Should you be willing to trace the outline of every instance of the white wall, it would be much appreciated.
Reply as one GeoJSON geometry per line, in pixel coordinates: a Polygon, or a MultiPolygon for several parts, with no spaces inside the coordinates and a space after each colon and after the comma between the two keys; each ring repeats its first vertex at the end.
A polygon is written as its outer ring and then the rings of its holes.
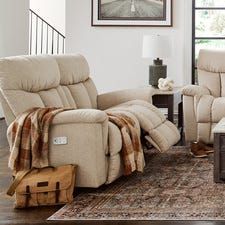
{"type": "Polygon", "coordinates": [[[174,48],[173,57],[165,61],[168,65],[168,76],[172,77],[175,81],[176,85],[181,85],[190,81],[191,76],[190,72],[191,64],[189,64],[191,57],[190,53],[191,43],[191,0],[173,0],[174,12],[174,25],[172,28],[132,27],[91,27],[91,1],[77,0],[66,0],[66,53],[81,53],[86,57],[90,65],[92,75],[99,91],[102,92],[126,88],[139,87],[148,84],[148,66],[152,62],[141,57],[142,45],[142,38],[144,34],[162,34],[172,36],[174,44],[174,48]]]}
{"type": "Polygon", "coordinates": [[[17,1],[13,0],[0,0],[0,57],[13,56],[15,55],[28,54],[29,48],[29,0],[21,0],[17,1]]]}
{"type": "MultiPolygon", "coordinates": [[[[19,55],[24,55],[29,53],[29,0],[0,0],[0,57],[12,56],[19,55]]],[[[0,117],[3,117],[2,111],[0,106],[0,117]]]]}
{"type": "Polygon", "coordinates": [[[64,35],[65,33],[65,1],[67,0],[30,0],[30,8],[54,27],[64,35]]]}

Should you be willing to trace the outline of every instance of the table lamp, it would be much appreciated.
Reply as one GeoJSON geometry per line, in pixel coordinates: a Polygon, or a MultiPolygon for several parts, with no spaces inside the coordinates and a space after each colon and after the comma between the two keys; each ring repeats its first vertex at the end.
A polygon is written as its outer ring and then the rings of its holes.
{"type": "Polygon", "coordinates": [[[145,58],[155,58],[153,61],[153,65],[149,65],[149,84],[155,87],[158,87],[158,80],[161,78],[166,78],[167,76],[167,66],[162,64],[164,63],[163,62],[162,58],[169,58],[171,54],[171,42],[170,37],[166,36],[156,35],[145,35],[143,38],[143,46],[142,57],[145,58]]]}

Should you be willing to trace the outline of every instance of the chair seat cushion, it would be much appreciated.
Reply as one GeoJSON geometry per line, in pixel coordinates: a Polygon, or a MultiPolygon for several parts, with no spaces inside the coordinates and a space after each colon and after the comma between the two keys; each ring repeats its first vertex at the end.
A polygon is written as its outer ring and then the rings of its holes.
{"type": "Polygon", "coordinates": [[[216,98],[210,95],[202,95],[198,101],[196,108],[197,118],[197,122],[200,123],[218,123],[224,116],[225,118],[225,97],[220,97],[216,98]]]}
{"type": "Polygon", "coordinates": [[[220,97],[216,98],[210,95],[204,95],[198,98],[196,97],[196,107],[197,129],[197,139],[206,143],[213,143],[213,135],[212,130],[217,123],[224,117],[225,117],[225,97],[220,97]]]}

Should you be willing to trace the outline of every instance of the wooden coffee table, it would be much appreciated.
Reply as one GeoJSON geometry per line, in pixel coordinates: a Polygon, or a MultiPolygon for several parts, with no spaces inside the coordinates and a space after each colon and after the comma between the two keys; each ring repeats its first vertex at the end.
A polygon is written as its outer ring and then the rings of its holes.
{"type": "Polygon", "coordinates": [[[213,130],[214,136],[214,177],[214,181],[217,183],[225,183],[225,118],[223,118],[216,126],[213,130]]]}

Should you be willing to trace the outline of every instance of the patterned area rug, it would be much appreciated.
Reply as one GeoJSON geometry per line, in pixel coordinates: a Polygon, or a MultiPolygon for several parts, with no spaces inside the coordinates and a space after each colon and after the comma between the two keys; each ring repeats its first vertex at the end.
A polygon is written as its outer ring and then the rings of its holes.
{"type": "Polygon", "coordinates": [[[155,152],[149,151],[145,153],[147,165],[144,174],[134,174],[128,177],[123,177],[112,184],[108,186],[104,186],[98,189],[82,192],[75,198],[73,203],[65,206],[48,219],[51,220],[225,220],[225,184],[215,184],[213,181],[213,155],[206,159],[195,159],[190,156],[187,149],[181,148],[175,148],[164,154],[159,154],[155,152]]]}

